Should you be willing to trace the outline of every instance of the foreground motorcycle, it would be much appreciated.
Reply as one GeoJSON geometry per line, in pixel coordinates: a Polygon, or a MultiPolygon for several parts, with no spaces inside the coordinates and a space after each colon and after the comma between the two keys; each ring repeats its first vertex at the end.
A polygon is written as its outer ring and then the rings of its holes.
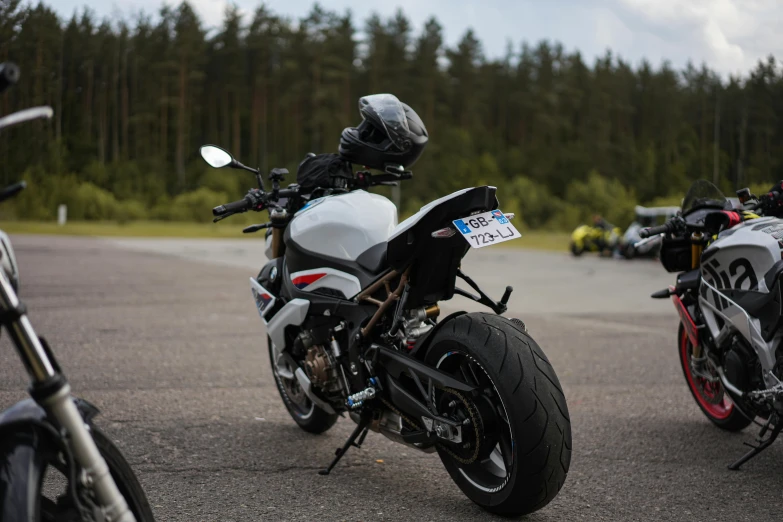
{"type": "Polygon", "coordinates": [[[694,183],[683,200],[682,213],[660,226],[642,230],[642,238],[665,233],[660,256],[663,266],[670,272],[679,272],[675,285],[651,295],[655,298],[671,298],[680,316],[677,344],[684,376],[692,394],[703,413],[717,426],[728,431],[739,431],[750,425],[758,416],[762,421],[757,443],[750,451],[728,467],[735,470],[772,444],[783,428],[783,351],[780,347],[783,336],[783,262],[782,257],[783,220],[773,216],[780,215],[781,188],[757,199],[745,189],[738,192],[747,212],[738,212],[716,187],[702,180],[694,183]],[[761,218],[750,211],[771,214],[761,218]]]}
{"type": "Polygon", "coordinates": [[[346,412],[358,426],[322,474],[327,475],[351,446],[359,447],[370,429],[414,449],[437,453],[453,479],[471,500],[494,513],[521,514],[538,510],[554,498],[564,483],[571,456],[570,421],[565,399],[554,369],[521,320],[503,318],[512,289],[508,287],[499,302],[490,298],[460,268],[466,251],[519,237],[518,233],[498,207],[495,187],[485,186],[464,189],[432,202],[398,225],[396,207],[387,199],[364,189],[411,178],[410,166],[426,144],[426,130],[414,111],[389,94],[361,98],[362,125],[344,130],[339,154],[311,155],[299,166],[298,183],[280,188],[286,169],[271,170],[272,190],[265,191],[258,170],[244,166],[219,147],[203,146],[200,153],[210,166],[240,168],[256,172],[261,189],[249,191],[243,200],[213,208],[216,221],[240,212],[269,210],[270,222],[245,228],[245,233],[272,228],[268,262],[250,283],[257,308],[266,328],[273,375],[286,408],[300,428],[312,433],[326,432],[346,412]],[[439,303],[457,294],[486,305],[493,313],[455,313],[441,319],[439,303]],[[384,174],[352,173],[349,162],[383,170],[384,174]],[[457,278],[467,283],[477,295],[456,287],[457,278]]]}
{"type": "MultiPolygon", "coordinates": [[[[74,521],[110,521],[115,522],[154,521],[152,512],[144,493],[130,466],[116,447],[92,422],[98,412],[97,408],[86,401],[72,397],[68,383],[47,343],[35,333],[17,293],[19,282],[18,265],[8,236],[0,231],[0,323],[8,333],[32,381],[29,391],[32,399],[25,400],[0,413],[0,522],[74,521]],[[56,498],[50,498],[52,490],[44,480],[51,478],[56,482],[59,476],[66,485],[56,498]]],[[[51,118],[53,113],[51,107],[36,107],[0,118],[0,130],[8,126],[40,118],[51,118]]],[[[0,65],[0,92],[18,80],[19,70],[14,64],[4,63],[0,65]]],[[[25,186],[23,181],[0,190],[0,202],[18,194],[25,186]]]]}

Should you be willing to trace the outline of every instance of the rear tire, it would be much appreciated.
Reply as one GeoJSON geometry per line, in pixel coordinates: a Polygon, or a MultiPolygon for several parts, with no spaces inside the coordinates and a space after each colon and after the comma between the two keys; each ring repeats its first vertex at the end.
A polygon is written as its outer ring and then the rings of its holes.
{"type": "Polygon", "coordinates": [[[496,444],[501,451],[499,458],[495,453],[468,465],[462,464],[442,449],[437,449],[442,461],[452,478],[469,499],[492,513],[509,516],[518,516],[539,510],[551,501],[563,486],[570,464],[572,443],[570,421],[566,400],[554,370],[542,350],[522,327],[501,316],[483,313],[471,313],[456,317],[437,331],[426,354],[426,362],[467,382],[482,369],[489,381],[480,376],[476,381],[483,381],[481,394],[474,398],[478,402],[488,395],[500,416],[495,417],[497,434],[510,433],[511,442],[496,444]],[[483,465],[489,466],[498,471],[503,464],[505,477],[478,469],[483,465]],[[465,372],[459,357],[468,362],[470,372],[465,372]],[[449,369],[448,360],[458,357],[449,369]],[[456,363],[460,370],[453,370],[456,363]],[[503,453],[503,447],[511,450],[503,453]]]}
{"type": "Polygon", "coordinates": [[[571,242],[570,246],[570,250],[573,256],[577,257],[581,256],[584,250],[573,242],[571,242]]]}
{"type": "Polygon", "coordinates": [[[714,384],[706,383],[706,380],[693,375],[690,365],[690,357],[692,353],[692,345],[682,325],[680,325],[678,332],[678,349],[682,370],[690,391],[697,404],[707,418],[720,428],[727,431],[734,432],[743,430],[753,422],[742,413],[727,396],[727,394],[720,383],[714,384]]]}
{"type": "MultiPolygon", "coordinates": [[[[287,411],[300,428],[310,433],[317,434],[324,433],[336,423],[338,415],[328,413],[314,404],[308,399],[299,399],[298,401],[292,397],[286,387],[291,385],[291,383],[286,383],[276,370],[273,353],[271,340],[268,336],[268,351],[273,375],[276,385],[287,411]]],[[[298,382],[292,384],[298,387],[298,382]]]]}

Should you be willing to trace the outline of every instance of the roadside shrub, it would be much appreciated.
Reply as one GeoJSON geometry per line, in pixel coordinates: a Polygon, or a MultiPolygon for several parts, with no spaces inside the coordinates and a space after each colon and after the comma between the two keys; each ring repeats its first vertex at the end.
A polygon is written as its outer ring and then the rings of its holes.
{"type": "Polygon", "coordinates": [[[629,190],[618,181],[604,178],[597,171],[592,170],[585,181],[577,180],[571,182],[566,189],[566,202],[580,209],[580,220],[586,223],[591,221],[591,215],[598,214],[615,225],[622,228],[627,227],[633,219],[636,200],[633,190],[629,190]]]}
{"type": "Polygon", "coordinates": [[[231,200],[224,192],[217,192],[203,187],[196,190],[184,193],[177,196],[171,200],[160,203],[156,206],[152,213],[153,218],[171,221],[184,221],[207,222],[212,221],[212,216],[211,209],[216,206],[227,202],[231,200]]]}

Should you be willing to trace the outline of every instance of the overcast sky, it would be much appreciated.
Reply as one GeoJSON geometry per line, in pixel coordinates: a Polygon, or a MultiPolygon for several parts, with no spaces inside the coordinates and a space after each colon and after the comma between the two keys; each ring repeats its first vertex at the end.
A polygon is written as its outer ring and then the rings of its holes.
{"type": "MultiPolygon", "coordinates": [[[[342,12],[349,8],[354,16],[354,23],[359,29],[372,11],[388,17],[400,7],[418,32],[427,18],[433,15],[443,24],[447,44],[455,44],[468,28],[473,28],[484,47],[485,55],[492,57],[503,56],[509,39],[517,49],[522,41],[535,43],[543,39],[561,42],[568,51],[578,49],[590,61],[610,47],[613,52],[636,65],[645,57],[656,66],[666,59],[680,69],[690,59],[697,64],[704,62],[725,76],[732,73],[746,75],[759,59],[772,54],[783,60],[783,0],[384,0],[322,0],[322,6],[342,12]]],[[[161,0],[101,0],[88,3],[99,16],[129,15],[140,9],[155,14],[162,4],[161,0]]],[[[269,0],[265,3],[275,13],[296,18],[304,16],[313,5],[313,0],[269,0]]],[[[219,26],[227,2],[223,0],[191,0],[207,26],[219,26]]],[[[84,0],[44,0],[67,17],[85,4],[84,0]]],[[[258,4],[259,0],[234,0],[241,9],[251,14],[258,4]]]]}

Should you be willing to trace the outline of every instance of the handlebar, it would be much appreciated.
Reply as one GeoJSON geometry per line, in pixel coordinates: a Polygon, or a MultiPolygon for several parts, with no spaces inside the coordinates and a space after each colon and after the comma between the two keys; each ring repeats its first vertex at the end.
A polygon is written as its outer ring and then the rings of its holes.
{"type": "Polygon", "coordinates": [[[228,214],[244,212],[248,210],[251,204],[250,200],[248,198],[244,198],[240,200],[224,204],[213,208],[213,216],[222,216],[228,214]]]}
{"type": "Polygon", "coordinates": [[[26,181],[21,181],[3,188],[0,192],[0,202],[4,201],[14,196],[26,188],[26,181]]]}
{"type": "MultiPolygon", "coordinates": [[[[269,202],[277,203],[281,199],[298,197],[299,193],[299,186],[293,186],[293,188],[283,189],[274,189],[266,192],[258,189],[253,189],[243,199],[214,207],[212,211],[215,217],[214,221],[218,221],[233,214],[245,212],[251,210],[261,211],[268,207],[269,202]]],[[[372,175],[367,172],[359,172],[354,180],[354,188],[382,185],[395,186],[397,181],[411,179],[413,175],[409,170],[401,173],[372,175]]]]}
{"type": "Polygon", "coordinates": [[[290,198],[298,195],[298,187],[291,189],[281,189],[277,190],[277,197],[274,196],[274,191],[266,192],[256,191],[255,197],[247,196],[240,200],[224,204],[213,208],[213,216],[220,217],[227,217],[231,214],[240,213],[250,210],[260,211],[266,208],[269,201],[276,201],[283,198],[290,198]],[[255,206],[254,199],[262,202],[255,206]]]}
{"type": "Polygon", "coordinates": [[[13,62],[0,63],[0,93],[18,82],[20,75],[20,70],[13,62]]]}
{"type": "Polygon", "coordinates": [[[661,234],[673,232],[676,228],[677,224],[677,217],[668,221],[662,225],[658,226],[651,227],[640,230],[639,235],[642,239],[661,234]]]}

